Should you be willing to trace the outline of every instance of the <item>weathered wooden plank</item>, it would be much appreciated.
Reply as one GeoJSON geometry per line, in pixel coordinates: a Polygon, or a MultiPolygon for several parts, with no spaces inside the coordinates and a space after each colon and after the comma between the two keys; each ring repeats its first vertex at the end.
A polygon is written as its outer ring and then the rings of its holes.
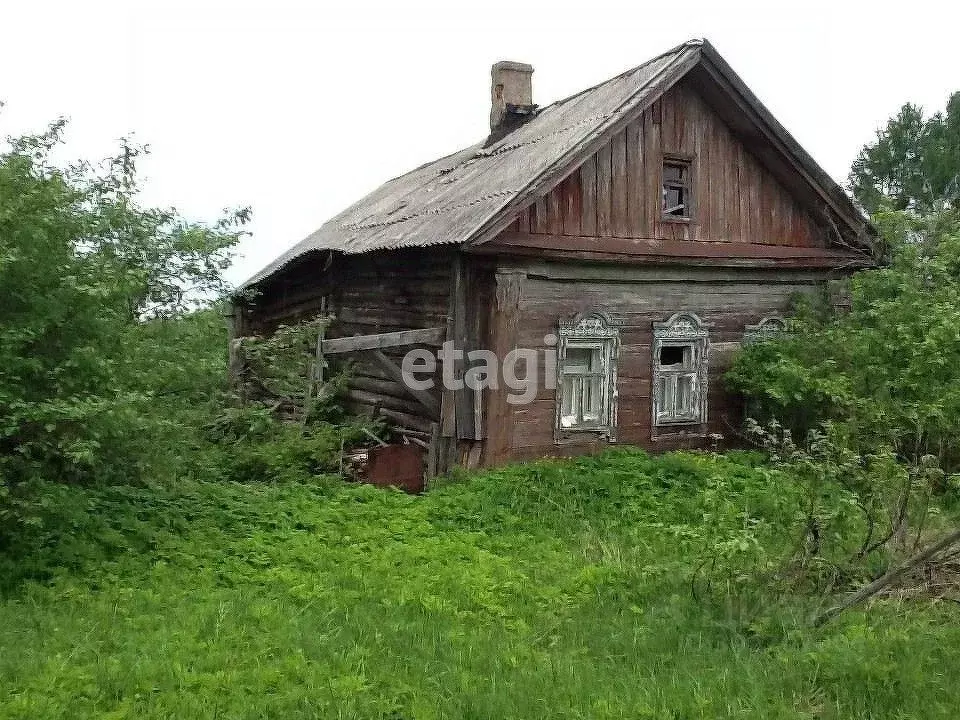
{"type": "Polygon", "coordinates": [[[792,245],[785,231],[785,209],[790,203],[786,192],[775,180],[771,174],[771,179],[774,183],[772,186],[773,190],[772,195],[770,216],[771,230],[771,242],[780,245],[792,245]]]}
{"type": "Polygon", "coordinates": [[[756,162],[752,160],[748,165],[746,176],[746,186],[748,194],[748,213],[746,218],[748,230],[749,242],[759,244],[763,242],[762,233],[762,228],[760,218],[761,209],[760,202],[759,181],[756,162]]]}
{"type": "MultiPolygon", "coordinates": [[[[334,325],[341,323],[362,326],[375,326],[382,329],[365,331],[359,334],[371,334],[394,331],[419,327],[421,322],[425,319],[429,319],[433,325],[437,325],[443,321],[443,313],[432,312],[426,318],[424,308],[387,307],[379,308],[375,305],[355,309],[359,304],[343,307],[336,313],[334,325]]],[[[345,335],[336,331],[335,326],[331,336],[345,335]]]]}
{"type": "Polygon", "coordinates": [[[805,247],[773,246],[761,246],[754,243],[739,243],[675,241],[652,238],[617,238],[603,239],[557,235],[532,235],[504,233],[495,244],[473,250],[479,254],[486,252],[493,254],[501,253],[507,248],[549,249],[603,253],[610,255],[646,255],[681,258],[688,257],[708,257],[720,259],[752,258],[821,260],[825,262],[838,264],[871,262],[866,256],[854,252],[805,247]]]}
{"type": "Polygon", "coordinates": [[[643,166],[644,162],[642,132],[642,121],[638,120],[629,124],[626,129],[626,170],[627,176],[628,236],[646,236],[650,234],[645,221],[645,203],[642,195],[649,190],[643,185],[643,166]]]}
{"type": "Polygon", "coordinates": [[[580,178],[582,203],[581,220],[581,234],[588,236],[595,235],[597,228],[597,174],[596,155],[589,158],[580,168],[580,178]]]}
{"type": "MultiPolygon", "coordinates": [[[[470,281],[469,272],[463,255],[458,255],[453,268],[451,296],[453,324],[452,326],[454,346],[465,354],[473,349],[475,342],[468,329],[474,327],[472,313],[476,312],[470,303],[469,286],[470,281]]],[[[475,397],[475,391],[466,386],[454,391],[454,403],[456,434],[457,440],[483,440],[483,429],[477,425],[477,415],[474,408],[478,401],[475,397]]],[[[458,383],[462,383],[467,367],[465,356],[454,361],[454,378],[458,383]]]]}
{"type": "Polygon", "coordinates": [[[434,424],[430,420],[417,415],[384,407],[379,410],[379,414],[390,421],[393,426],[399,428],[409,428],[426,433],[430,433],[434,424]]]}
{"type": "Polygon", "coordinates": [[[566,235],[581,235],[581,218],[582,210],[581,203],[580,172],[575,172],[564,180],[561,185],[563,224],[562,232],[566,235]]]}
{"type": "MultiPolygon", "coordinates": [[[[492,269],[473,258],[467,258],[470,262],[469,266],[468,303],[471,310],[468,326],[469,350],[489,348],[489,342],[487,322],[488,318],[483,310],[489,307],[492,301],[491,294],[491,285],[493,281],[492,269]]],[[[473,403],[473,421],[474,439],[485,440],[487,436],[487,420],[484,394],[491,392],[479,390],[472,393],[473,403]]],[[[474,445],[476,457],[478,461],[482,450],[481,443],[474,445]]]]}
{"type": "Polygon", "coordinates": [[[652,189],[645,194],[647,202],[647,217],[652,229],[652,237],[661,237],[662,181],[661,174],[662,170],[660,106],[659,101],[652,105],[644,115],[643,135],[645,143],[644,154],[647,159],[645,166],[645,187],[652,189]]]}
{"type": "Polygon", "coordinates": [[[544,196],[539,196],[532,207],[533,211],[532,218],[532,232],[541,233],[548,232],[548,216],[547,201],[544,196]]]}
{"type": "Polygon", "coordinates": [[[554,234],[563,234],[564,222],[563,223],[562,196],[561,183],[548,193],[546,197],[547,203],[547,232],[554,234]]]}
{"type": "Polygon", "coordinates": [[[425,329],[402,330],[394,332],[329,339],[325,339],[322,344],[322,351],[325,355],[342,353],[355,352],[418,344],[433,345],[441,345],[446,333],[444,328],[429,328],[425,329]]]}
{"type": "Polygon", "coordinates": [[[608,237],[612,235],[611,209],[612,196],[611,179],[611,144],[607,142],[596,155],[597,175],[597,236],[608,237]]]}
{"type": "Polygon", "coordinates": [[[661,114],[661,140],[663,152],[668,153],[676,153],[680,152],[678,141],[676,135],[676,124],[675,119],[677,92],[676,89],[663,95],[660,100],[661,114]]]}
{"type": "Polygon", "coordinates": [[[738,211],[738,196],[736,184],[737,175],[736,160],[736,148],[739,143],[734,139],[729,130],[724,124],[717,122],[720,129],[723,146],[723,201],[724,211],[723,232],[725,241],[735,242],[739,234],[737,229],[738,211]]]}
{"type": "Polygon", "coordinates": [[[683,98],[682,110],[678,114],[678,131],[682,138],[681,143],[682,153],[689,154],[696,152],[696,143],[700,128],[700,118],[697,109],[697,96],[682,83],[677,88],[682,92],[683,98]]]}
{"type": "MultiPolygon", "coordinates": [[[[525,274],[521,272],[498,273],[495,277],[495,297],[490,309],[490,333],[492,348],[498,357],[503,358],[508,352],[516,347],[516,339],[520,315],[519,310],[525,278],[525,274]]],[[[482,463],[489,466],[502,462],[511,456],[513,440],[514,407],[506,402],[506,392],[487,393],[486,416],[491,419],[482,456],[482,463]]]]}
{"type": "MultiPolygon", "coordinates": [[[[776,257],[772,255],[750,256],[722,253],[715,257],[703,254],[691,253],[681,257],[670,253],[623,253],[576,249],[539,248],[532,246],[499,246],[481,251],[486,254],[509,255],[515,258],[528,257],[569,262],[580,260],[588,262],[608,262],[635,265],[678,264],[689,267],[766,268],[773,270],[782,269],[828,269],[838,272],[851,272],[857,269],[872,267],[871,261],[856,257],[802,256],[776,257]]],[[[655,242],[688,244],[688,241],[676,241],[659,240],[655,242]]]]}
{"type": "Polygon", "coordinates": [[[348,386],[354,388],[377,394],[389,395],[397,397],[405,397],[407,393],[406,389],[400,384],[392,380],[385,377],[375,377],[367,374],[361,375],[357,374],[356,369],[353,367],[348,380],[348,386]]]}
{"type": "Polygon", "coordinates": [[[774,201],[773,193],[774,189],[770,183],[772,177],[766,170],[761,170],[758,179],[760,183],[759,189],[760,197],[761,242],[765,244],[774,244],[772,222],[772,205],[774,201]]]}
{"type": "Polygon", "coordinates": [[[747,219],[749,208],[749,195],[745,186],[746,180],[748,158],[742,144],[738,144],[736,153],[737,171],[736,181],[737,187],[737,216],[736,220],[737,232],[737,240],[742,243],[750,242],[747,219]]]}
{"type": "MultiPolygon", "coordinates": [[[[696,285],[704,283],[759,283],[772,285],[785,284],[795,285],[820,283],[830,278],[831,272],[824,270],[770,269],[747,269],[715,267],[681,267],[629,266],[618,264],[581,264],[522,259],[517,267],[503,260],[503,272],[524,271],[531,275],[526,296],[535,297],[539,279],[565,281],[586,280],[597,283],[622,282],[627,283],[672,282],[696,285]]],[[[605,288],[597,287],[598,291],[606,292],[605,288]]]]}
{"type": "Polygon", "coordinates": [[[373,409],[378,408],[386,408],[421,417],[428,417],[421,406],[412,398],[383,395],[358,389],[348,388],[344,393],[344,398],[355,403],[365,405],[373,409]]]}
{"type": "Polygon", "coordinates": [[[626,129],[614,135],[611,145],[611,232],[614,236],[627,237],[631,235],[629,221],[627,167],[627,156],[626,129]]]}

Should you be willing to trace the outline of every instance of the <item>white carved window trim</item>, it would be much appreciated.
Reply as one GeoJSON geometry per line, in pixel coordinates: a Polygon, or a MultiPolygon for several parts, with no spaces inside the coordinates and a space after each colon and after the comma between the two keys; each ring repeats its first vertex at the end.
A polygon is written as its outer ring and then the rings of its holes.
{"type": "Polygon", "coordinates": [[[579,433],[597,433],[615,441],[617,414],[617,360],[619,352],[619,329],[604,313],[592,312],[567,321],[560,321],[558,329],[555,417],[555,440],[559,443],[579,433]]]}
{"type": "Polygon", "coordinates": [[[708,326],[695,313],[682,312],[673,314],[666,322],[653,322],[652,366],[652,424],[654,428],[703,425],[707,419],[708,361],[709,347],[708,326]],[[681,358],[679,362],[667,364],[660,363],[664,348],[677,350],[669,354],[681,358]]]}
{"type": "Polygon", "coordinates": [[[787,324],[785,319],[777,313],[763,317],[757,324],[747,324],[744,328],[743,343],[748,344],[765,341],[782,335],[787,332],[787,324]]]}

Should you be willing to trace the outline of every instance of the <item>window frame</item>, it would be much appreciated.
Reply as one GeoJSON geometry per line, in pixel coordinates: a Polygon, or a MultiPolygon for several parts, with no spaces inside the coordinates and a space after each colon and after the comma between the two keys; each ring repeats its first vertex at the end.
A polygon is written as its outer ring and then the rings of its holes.
{"type": "Polygon", "coordinates": [[[677,312],[664,322],[653,322],[653,330],[651,388],[651,425],[653,437],[659,428],[675,429],[698,428],[707,423],[707,411],[709,336],[708,331],[710,324],[704,323],[696,314],[688,312],[677,312]],[[680,347],[689,349],[689,359],[680,364],[662,365],[660,361],[662,348],[680,347]],[[691,398],[690,412],[678,413],[676,407],[677,389],[682,378],[689,378],[691,398]],[[673,399],[671,412],[667,412],[664,405],[669,398],[673,399]],[[668,395],[667,386],[673,384],[673,393],[668,395]],[[661,385],[664,389],[661,395],[661,385]]]}
{"type": "Polygon", "coordinates": [[[694,156],[680,153],[664,153],[661,160],[660,195],[660,219],[666,222],[689,223],[693,221],[695,213],[694,178],[694,156]],[[685,215],[670,214],[666,212],[666,190],[668,186],[675,188],[679,188],[685,191],[685,215]],[[667,181],[666,176],[666,169],[667,165],[676,165],[685,168],[685,182],[677,181],[667,181]]]}
{"type": "Polygon", "coordinates": [[[617,408],[618,395],[617,384],[617,365],[620,339],[618,325],[603,313],[595,311],[579,315],[568,321],[559,321],[557,347],[555,414],[555,442],[559,444],[587,433],[605,436],[612,442],[616,442],[617,408]],[[599,387],[601,395],[598,405],[597,420],[592,422],[582,422],[583,401],[583,387],[581,383],[580,422],[572,424],[565,423],[567,402],[567,376],[582,378],[600,377],[599,387]],[[567,351],[585,349],[597,353],[599,367],[585,372],[568,372],[566,367],[567,351]]]}
{"type": "Polygon", "coordinates": [[[743,344],[751,344],[783,336],[789,332],[786,319],[778,314],[771,314],[763,317],[755,324],[746,324],[744,327],[743,339],[742,340],[743,344]]]}

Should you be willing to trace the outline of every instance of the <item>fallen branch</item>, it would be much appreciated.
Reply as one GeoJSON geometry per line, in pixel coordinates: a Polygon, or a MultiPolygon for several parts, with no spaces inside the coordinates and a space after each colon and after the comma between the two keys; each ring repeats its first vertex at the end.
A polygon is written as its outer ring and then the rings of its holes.
{"type": "Polygon", "coordinates": [[[910,558],[872,582],[865,586],[838,605],[826,611],[815,618],[814,625],[819,626],[828,622],[844,611],[863,602],[882,590],[907,572],[927,561],[940,552],[960,541],[960,529],[957,529],[926,549],[910,558]]]}

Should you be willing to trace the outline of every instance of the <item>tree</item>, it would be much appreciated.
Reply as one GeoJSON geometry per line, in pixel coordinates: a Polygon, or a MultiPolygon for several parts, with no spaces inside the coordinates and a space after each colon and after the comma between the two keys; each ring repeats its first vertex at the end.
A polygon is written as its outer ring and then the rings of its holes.
{"type": "Polygon", "coordinates": [[[850,188],[859,204],[871,214],[883,209],[914,210],[921,213],[955,204],[960,198],[960,93],[953,93],[945,110],[925,119],[921,107],[908,103],[878,132],[876,141],[863,147],[853,164],[848,179],[850,188]]]}
{"type": "Polygon", "coordinates": [[[122,141],[119,154],[96,166],[84,162],[59,168],[50,156],[63,142],[64,121],[58,121],[41,134],[10,139],[0,158],[0,527],[19,517],[31,484],[40,481],[133,480],[146,471],[151,447],[151,417],[141,410],[153,400],[137,375],[146,372],[135,359],[156,356],[144,348],[131,347],[130,343],[156,341],[156,334],[138,331],[147,318],[175,318],[227,291],[222,275],[250,211],[233,211],[211,226],[186,221],[173,209],[143,208],[139,203],[135,161],[145,150],[122,141]]]}

